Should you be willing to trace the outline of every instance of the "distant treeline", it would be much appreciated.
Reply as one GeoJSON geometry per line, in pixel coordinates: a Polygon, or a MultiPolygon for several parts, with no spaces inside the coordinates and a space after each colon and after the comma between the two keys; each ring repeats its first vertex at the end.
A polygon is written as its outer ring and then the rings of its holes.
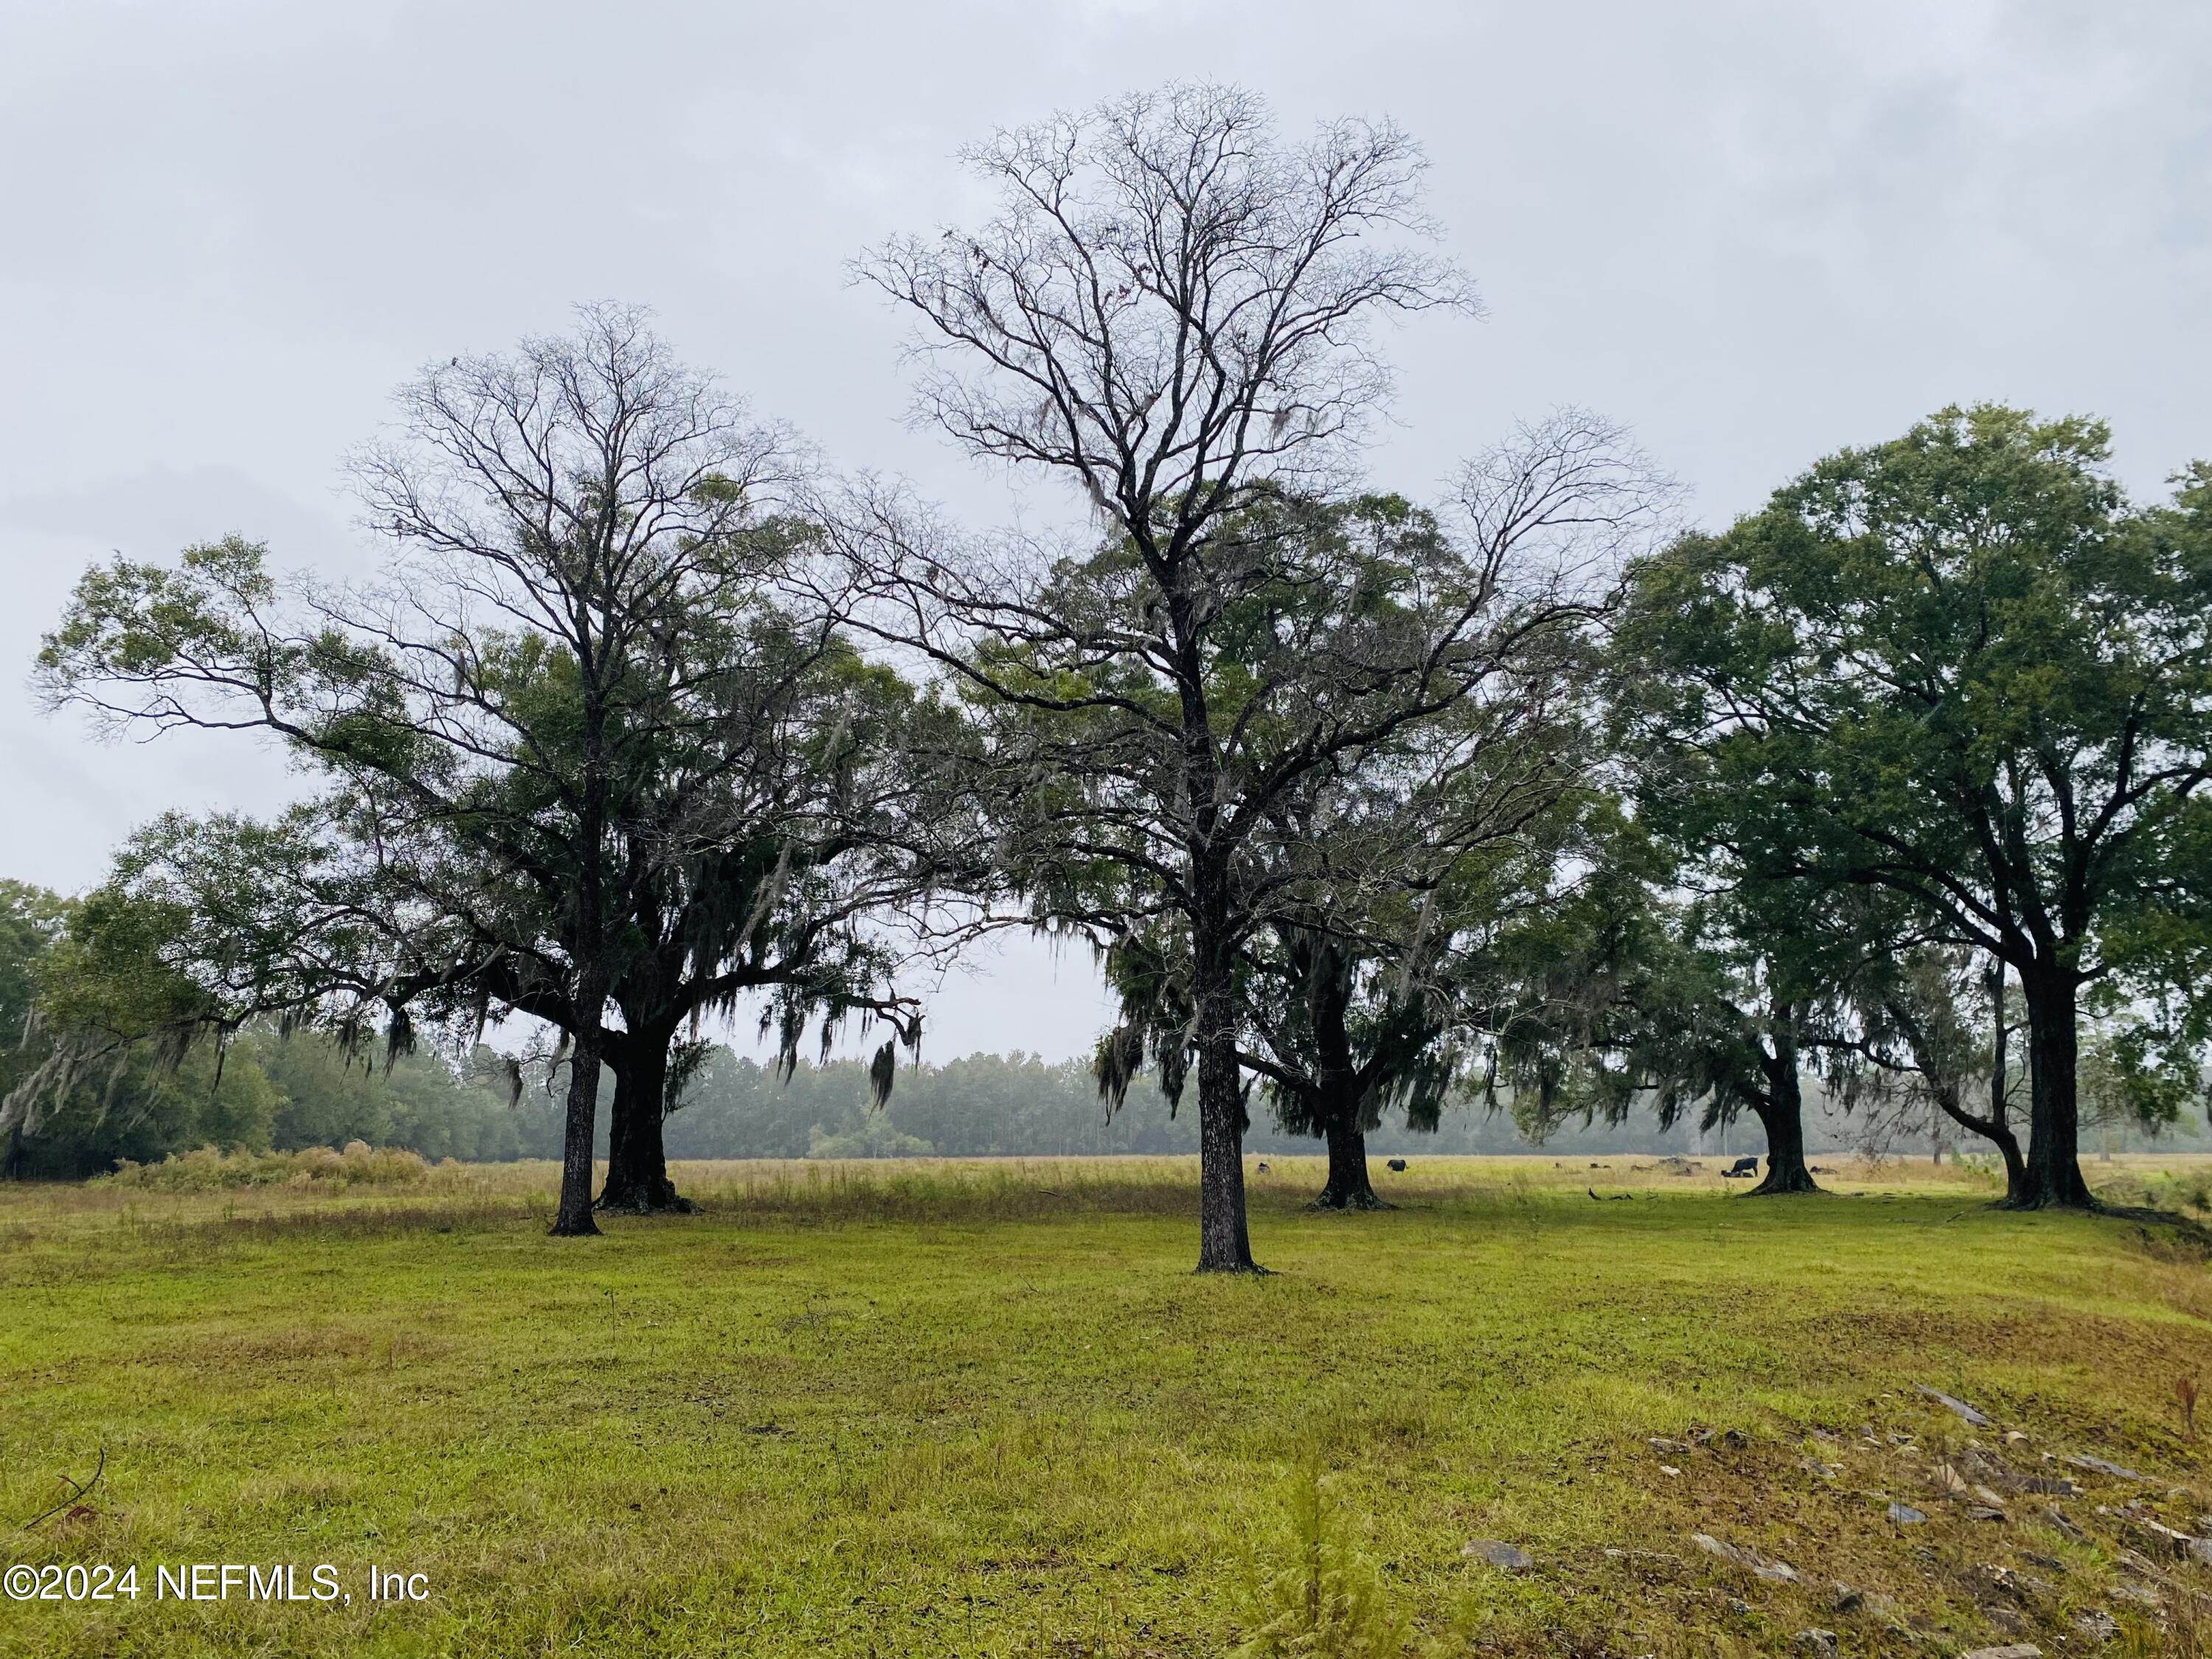
{"type": "MultiPolygon", "coordinates": [[[[883,1110],[869,1110],[866,1068],[854,1060],[798,1068],[787,1084],[774,1069],[721,1049],[702,1068],[665,1127],[668,1154],[678,1158],[915,1156],[1061,1156],[1194,1153],[1198,1151],[1195,1102],[1187,1097],[1175,1114],[1148,1078],[1132,1085],[1126,1104],[1109,1120],[1089,1062],[987,1054],[902,1070],[883,1110]]],[[[1510,1153],[1534,1151],[1509,1115],[1464,1101],[1444,1112],[1438,1132],[1425,1135],[1388,1124],[1368,1137],[1372,1154],[1510,1153]]],[[[1559,1150],[1687,1151],[1696,1137],[1686,1127],[1664,1134],[1646,1113],[1615,1127],[1572,1128],[1551,1136],[1546,1146],[1559,1150]]],[[[1320,1152],[1318,1139],[1281,1133],[1256,1097],[1246,1149],[1260,1155],[1320,1152]]],[[[1733,1145],[1755,1149],[1756,1127],[1735,1130],[1733,1145]]]]}
{"type": "MultiPolygon", "coordinates": [[[[1175,1114],[1148,1078],[1132,1085],[1125,1106],[1109,1120],[1088,1060],[1047,1061],[1033,1054],[983,1054],[902,1069],[884,1109],[869,1109],[866,1067],[851,1060],[798,1067],[787,1083],[775,1067],[717,1048],[695,1077],[666,1124],[667,1154],[674,1158],[1053,1156],[1196,1153],[1195,1102],[1187,1097],[1175,1114]]],[[[1663,1131],[1650,1109],[1634,1109],[1621,1124],[1568,1122],[1537,1143],[1523,1134],[1511,1113],[1464,1098],[1446,1108],[1436,1133],[1414,1133],[1389,1121],[1367,1136],[1370,1156],[1553,1153],[1556,1155],[1764,1153],[1765,1139],[1750,1117],[1702,1133],[1689,1121],[1663,1131]]],[[[1871,1135],[1881,1152],[1924,1156],[1932,1146],[1920,1125],[1873,1124],[1836,1109],[1816,1087],[1807,1091],[1808,1150],[1820,1152],[1864,1150],[1871,1135]]],[[[1260,1156],[1321,1153],[1319,1139],[1282,1133],[1255,1094],[1245,1150],[1260,1156]]],[[[540,1089],[526,1109],[543,1156],[557,1156],[558,1117],[540,1089]]],[[[2111,1150],[2133,1150],[2148,1143],[2139,1132],[2112,1133],[2111,1150]]],[[[1960,1138],[1947,1127],[1943,1140],[1948,1155],[1960,1138]]],[[[2170,1133],[2195,1134],[2187,1120],[2170,1133]]]]}
{"type": "MultiPolygon", "coordinates": [[[[48,1068],[46,1085],[27,1091],[39,1108],[0,1133],[0,1176],[74,1179],[198,1148],[281,1152],[361,1141],[440,1159],[489,1162],[561,1157],[563,1072],[550,1091],[541,1066],[515,1092],[507,1061],[485,1045],[459,1060],[426,1049],[387,1061],[380,1052],[348,1052],[326,1036],[250,1026],[224,1044],[195,1043],[179,1059],[144,1042],[120,1046],[108,1062],[57,1075],[50,1069],[69,1053],[52,1044],[36,1013],[35,990],[64,939],[72,901],[26,884],[0,880],[0,1030],[21,1033],[12,1048],[0,1047],[0,1099],[48,1068]]],[[[1198,1149],[1194,1099],[1173,1112],[1149,1075],[1133,1080],[1123,1107],[1109,1117],[1089,1062],[984,1054],[898,1070],[887,1104],[872,1108],[867,1068],[856,1060],[797,1066],[792,1073],[717,1047],[688,1081],[665,1126],[668,1156],[690,1159],[1194,1154],[1198,1149]]],[[[1699,1133],[1693,1117],[1662,1132],[1651,1110],[1639,1107],[1617,1126],[1568,1120],[1537,1146],[1509,1112],[1464,1097],[1446,1107],[1433,1134],[1387,1122],[1367,1138],[1370,1156],[1549,1152],[1561,1158],[1616,1154],[1764,1152],[1764,1134],[1749,1117],[1699,1133]]],[[[1910,1155],[1931,1150],[1924,1124],[1838,1112],[1811,1079],[1806,1095],[1807,1149],[1815,1153],[1868,1147],[1910,1155]]],[[[1317,1139],[1284,1133],[1256,1093],[1246,1150],[1261,1156],[1320,1152],[1317,1139]]],[[[2107,1151],[2146,1145],[2140,1131],[2101,1130],[2107,1151]]],[[[604,1079],[597,1148],[605,1156],[611,1079],[604,1079]]],[[[2172,1131],[2196,1134],[2193,1116],[2172,1131]]]]}
{"type": "Polygon", "coordinates": [[[387,1071],[379,1057],[349,1057],[326,1038],[250,1034],[237,1037],[219,1057],[211,1045],[193,1049],[173,1071],[145,1056],[135,1056],[112,1075],[85,1079],[52,1106],[35,1134],[9,1137],[6,1174],[33,1178],[75,1178],[103,1172],[126,1160],[147,1164],[191,1149],[287,1151],[355,1141],[415,1151],[429,1158],[494,1161],[558,1155],[554,1115],[526,1100],[511,1109],[497,1058],[484,1050],[474,1067],[456,1068],[440,1057],[404,1056],[387,1071]]]}
{"type": "MultiPolygon", "coordinates": [[[[326,1038],[253,1032],[234,1040],[218,1066],[212,1049],[196,1049],[171,1073],[141,1060],[117,1077],[94,1080],[19,1148],[17,1175],[71,1179],[199,1147],[286,1152],[357,1140],[441,1158],[491,1162],[560,1157],[562,1101],[536,1077],[513,1102],[504,1060],[486,1047],[459,1065],[436,1054],[349,1058],[326,1038]]],[[[1188,1099],[1176,1114],[1149,1084],[1132,1088],[1126,1105],[1109,1119],[1087,1062],[985,1054],[901,1070],[886,1107],[871,1109],[866,1066],[854,1060],[799,1066],[787,1080],[775,1066],[717,1048],[694,1077],[665,1127],[669,1156],[690,1159],[912,1157],[1030,1157],[1196,1153],[1196,1117],[1188,1099]]],[[[1534,1146],[1510,1115],[1465,1101],[1446,1110],[1434,1134],[1386,1127],[1370,1138],[1372,1156],[1548,1152],[1560,1158],[1622,1154],[1763,1152],[1764,1140],[1752,1121],[1699,1134],[1686,1123],[1664,1132],[1647,1110],[1617,1126],[1567,1127],[1534,1146]]],[[[1858,1148],[1865,1126],[1808,1100],[1808,1144],[1815,1152],[1858,1148]]],[[[1281,1133],[1257,1102],[1247,1150],[1261,1156],[1319,1152],[1317,1139],[1281,1133]]],[[[1927,1139],[1891,1131],[1885,1150],[1925,1156],[1927,1139]]]]}

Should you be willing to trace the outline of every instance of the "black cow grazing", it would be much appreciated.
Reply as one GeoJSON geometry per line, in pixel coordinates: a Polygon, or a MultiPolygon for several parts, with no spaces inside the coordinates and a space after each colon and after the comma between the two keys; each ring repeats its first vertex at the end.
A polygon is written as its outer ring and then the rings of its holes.
{"type": "Polygon", "coordinates": [[[1759,1172],[1759,1158],[1755,1156],[1747,1156],[1739,1158],[1730,1169],[1723,1171],[1724,1178],[1746,1178],[1756,1176],[1759,1172]]]}
{"type": "Polygon", "coordinates": [[[1407,1159],[1401,1158],[1390,1158],[1387,1162],[1387,1168],[1393,1172],[1404,1172],[1407,1167],[1407,1159]]]}

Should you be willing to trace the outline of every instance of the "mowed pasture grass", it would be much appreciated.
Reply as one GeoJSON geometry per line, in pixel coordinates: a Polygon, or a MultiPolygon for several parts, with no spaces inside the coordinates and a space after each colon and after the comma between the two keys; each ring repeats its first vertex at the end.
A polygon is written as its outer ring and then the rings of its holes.
{"type": "MultiPolygon", "coordinates": [[[[1195,1169],[1185,1160],[679,1165],[702,1215],[609,1221],[600,1241],[548,1239],[550,1166],[443,1167],[404,1188],[163,1193],[107,1186],[0,1188],[0,1521],[13,1529],[106,1457],[86,1514],[15,1532],[0,1559],[139,1565],[137,1602],[0,1604],[0,1653],[31,1655],[422,1654],[1200,1655],[1230,1650],[1266,1615],[1262,1581],[1299,1566],[1298,1488],[1318,1479],[1326,1558],[1372,1584],[1406,1650],[1692,1655],[1776,1653],[1807,1626],[1840,1631],[1846,1652],[1933,1651],[2065,1632],[2089,1608],[2121,1620],[2123,1652],[2190,1651],[2193,1566],[2129,1576],[2130,1497],[2182,1528],[2212,1504],[2201,1443],[2185,1435],[2176,1381],[2212,1377],[2212,1280],[2187,1243],[2124,1220],[1993,1212],[1985,1175],[1910,1162],[1832,1170],[1835,1196],[1746,1201],[1717,1178],[1613,1158],[1425,1159],[1379,1181],[1397,1209],[1351,1216],[1307,1212],[1318,1159],[1251,1160],[1257,1279],[1194,1277],[1195,1169]],[[2154,1476],[2057,1501],[2088,1541],[2055,1532],[2025,1498],[2000,1522],[1969,1521],[1927,1473],[1973,1431],[1914,1390],[1922,1382],[1960,1394],[2031,1437],[2006,1455],[2089,1452],[2154,1476]],[[155,1564],[337,1564],[349,1606],[155,1601],[155,1564]],[[1802,1583],[1771,1584],[1695,1549],[1700,1530],[1793,1564],[1802,1583]],[[369,1604],[368,1565],[427,1574],[427,1604],[369,1604]],[[1872,1610],[1833,1611],[1832,1580],[1893,1598],[1910,1638],[1872,1610]],[[1674,1457],[1671,1476],[1645,1442],[1705,1428],[1746,1437],[1674,1457]],[[1462,1556],[1470,1538],[1510,1540],[1536,1560],[1518,1575],[1462,1556]],[[1988,1565],[2026,1570],[2040,1588],[1992,1590],[1988,1565]],[[1933,1517],[1901,1529],[1885,1516],[1892,1498],[1933,1517]]],[[[2156,1158],[2091,1167],[2124,1188],[2187,1191],[2212,1162],[2156,1158]]]]}

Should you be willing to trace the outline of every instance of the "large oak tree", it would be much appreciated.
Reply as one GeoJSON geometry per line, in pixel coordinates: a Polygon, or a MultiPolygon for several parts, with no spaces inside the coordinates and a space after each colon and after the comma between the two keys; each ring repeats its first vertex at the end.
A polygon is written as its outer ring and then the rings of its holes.
{"type": "MultiPolygon", "coordinates": [[[[1284,750],[1309,742],[1314,711],[1385,713],[1441,629],[1456,632],[1451,702],[1286,777],[1266,796],[1232,866],[1239,910],[1235,984],[1239,1064],[1260,1085],[1282,1128],[1322,1138],[1330,1160],[1321,1207],[1373,1208],[1364,1136],[1395,1109],[1416,1129],[1431,1129],[1484,1039],[1480,1020],[1494,1001],[1494,940],[1525,911],[1550,902],[1599,757],[1587,719],[1592,627],[1612,600],[1620,544],[1655,523],[1661,489],[1613,428],[1567,410],[1522,431],[1466,471],[1455,518],[1440,518],[1389,497],[1292,504],[1283,583],[1254,592],[1224,620],[1212,697],[1264,772],[1284,750]]],[[[1113,938],[1107,965],[1123,1022],[1100,1049],[1100,1078],[1113,1101],[1146,1055],[1174,1092],[1191,1042],[1188,957],[1180,933],[1150,920],[1113,938]]]]}
{"type": "MultiPolygon", "coordinates": [[[[520,962],[569,1009],[568,1109],[558,1233],[591,1233],[593,1125],[609,1008],[629,945],[627,920],[645,878],[724,842],[724,784],[749,763],[748,732],[729,729],[732,626],[758,611],[789,555],[767,511],[790,471],[788,441],[673,359],[633,310],[587,308],[574,336],[531,340],[512,356],[454,358],[401,391],[399,429],[354,462],[368,526],[394,547],[382,580],[336,590],[273,577],[260,548],[236,538],[188,550],[179,568],[118,562],[88,573],[40,659],[48,696],[92,707],[123,726],[220,727],[275,732],[303,765],[332,781],[331,809],[375,854],[368,880],[394,881],[414,904],[382,969],[414,981],[520,962]],[[679,752],[688,785],[672,797],[650,786],[679,752]],[[446,964],[416,948],[423,936],[451,953],[446,964]]],[[[818,653],[835,648],[833,620],[801,624],[818,653]]],[[[407,997],[383,996],[403,1021],[407,997]]]]}
{"type": "Polygon", "coordinates": [[[1936,941],[2003,962],[2016,978],[2027,1018],[2031,1137],[2013,1203],[2033,1207],[2092,1203],[2077,1162],[2078,1024],[2084,990],[2113,976],[2115,944],[2198,928],[2204,872],[2189,849],[2194,802],[2212,776],[2212,470],[2192,468],[2170,505],[2133,507],[2107,471],[2107,433],[2096,422],[1989,406],[1943,410],[1895,441],[1829,457],[1723,534],[1691,537],[1639,569],[1623,646],[1652,669],[1639,717],[1648,738],[1680,753],[1671,811],[1680,832],[1710,843],[1750,880],[1879,887],[1909,901],[1936,941]]]}

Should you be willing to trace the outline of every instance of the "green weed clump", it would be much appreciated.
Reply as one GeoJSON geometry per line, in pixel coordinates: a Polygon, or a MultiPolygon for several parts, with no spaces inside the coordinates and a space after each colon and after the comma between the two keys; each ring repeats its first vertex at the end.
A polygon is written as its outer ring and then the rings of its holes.
{"type": "Polygon", "coordinates": [[[356,1139],[339,1150],[320,1146],[291,1152],[222,1152],[204,1148],[173,1156],[150,1165],[125,1160],[113,1174],[95,1178],[90,1184],[162,1193],[194,1193],[270,1187],[336,1191],[361,1187],[380,1188],[421,1186],[429,1178],[432,1166],[412,1150],[374,1149],[356,1139]]]}
{"type": "Polygon", "coordinates": [[[1291,1485],[1289,1530],[1270,1559],[1255,1554],[1248,1563],[1241,1610],[1246,1638],[1236,1650],[1239,1659],[1395,1659],[1410,1650],[1410,1622],[1397,1605],[1376,1562],[1348,1535],[1346,1524],[1316,1463],[1309,1461],[1291,1485]]]}

